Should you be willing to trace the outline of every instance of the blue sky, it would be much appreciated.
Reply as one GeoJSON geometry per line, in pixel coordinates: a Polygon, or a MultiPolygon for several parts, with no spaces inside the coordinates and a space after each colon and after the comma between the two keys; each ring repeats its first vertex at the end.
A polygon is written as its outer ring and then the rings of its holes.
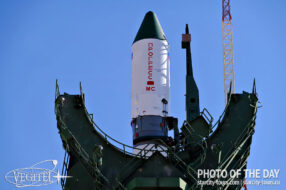
{"type": "MultiPolygon", "coordinates": [[[[2,151],[0,169],[0,189],[17,189],[4,181],[4,175],[12,169],[27,167],[43,160],[55,159],[62,163],[64,152],[56,124],[54,109],[55,80],[58,78],[61,92],[79,94],[79,82],[82,82],[88,111],[93,114],[97,124],[113,137],[127,144],[131,144],[130,112],[131,78],[131,46],[145,13],[150,10],[156,13],[170,44],[171,76],[171,91],[170,114],[179,118],[180,125],[185,117],[184,99],[185,87],[185,55],[180,46],[181,35],[184,31],[184,25],[188,22],[192,36],[192,49],[194,74],[200,93],[200,109],[206,107],[217,120],[224,108],[222,45],[221,0],[191,0],[173,1],[153,0],[135,1],[128,0],[116,1],[107,0],[103,1],[48,0],[43,1],[29,0],[1,0],[0,5],[0,78],[1,84],[0,105],[0,142],[2,151]]],[[[275,187],[258,187],[252,186],[247,189],[286,189],[285,180],[286,163],[284,134],[286,130],[284,119],[286,114],[285,107],[285,71],[286,17],[285,10],[286,4],[283,0],[269,1],[254,0],[250,1],[244,0],[236,1],[232,0],[232,8],[234,43],[234,56],[236,80],[236,92],[251,91],[253,79],[256,78],[258,96],[263,106],[258,110],[256,127],[247,168],[264,169],[280,168],[280,178],[282,185],[275,187]]],[[[59,185],[53,184],[39,189],[61,189],[59,185]]]]}

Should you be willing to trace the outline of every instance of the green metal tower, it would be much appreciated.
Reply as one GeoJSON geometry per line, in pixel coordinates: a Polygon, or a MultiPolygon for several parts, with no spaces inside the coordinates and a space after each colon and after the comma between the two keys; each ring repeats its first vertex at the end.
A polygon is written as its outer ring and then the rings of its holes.
{"type": "MultiPolygon", "coordinates": [[[[214,125],[212,117],[205,108],[200,111],[199,100],[199,92],[193,76],[190,42],[191,38],[187,25],[182,38],[182,48],[186,49],[186,118],[179,130],[176,118],[164,116],[163,121],[167,123],[168,130],[174,130],[174,139],[170,141],[163,138],[152,139],[153,147],[138,148],[124,144],[112,138],[96,125],[93,119],[93,115],[88,113],[85,103],[85,96],[80,83],[80,94],[72,95],[65,93],[60,93],[58,82],[56,83],[55,110],[58,130],[66,152],[62,171],[62,175],[72,176],[72,178],[62,179],[61,183],[63,190],[76,190],[80,189],[89,190],[100,189],[104,190],[109,189],[140,190],[166,189],[183,190],[221,189],[234,190],[242,188],[245,176],[244,172],[238,176],[216,177],[212,178],[200,176],[200,170],[223,170],[228,172],[232,170],[242,170],[246,168],[248,158],[250,154],[250,147],[254,131],[258,100],[254,81],[252,93],[244,92],[239,94],[229,93],[227,104],[224,111],[214,125]],[[206,184],[217,181],[225,181],[229,183],[210,185],[206,184]],[[131,152],[136,149],[136,154],[131,152]]],[[[151,26],[143,21],[144,31],[139,31],[134,41],[135,42],[143,38],[147,34],[151,37],[165,39],[157,18],[152,18],[158,24],[151,26]],[[145,31],[146,26],[152,29],[145,31]]],[[[154,14],[147,13],[146,17],[152,17],[154,14]]]]}

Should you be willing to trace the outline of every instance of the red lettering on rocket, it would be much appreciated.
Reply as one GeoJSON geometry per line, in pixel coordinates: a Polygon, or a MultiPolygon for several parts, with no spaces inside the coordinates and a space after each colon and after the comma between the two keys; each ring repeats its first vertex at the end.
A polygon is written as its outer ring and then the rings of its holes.
{"type": "Polygon", "coordinates": [[[155,88],[155,82],[154,84],[152,73],[153,75],[153,54],[154,56],[153,49],[153,44],[154,43],[150,42],[148,44],[148,62],[147,71],[148,75],[147,75],[148,80],[147,82],[146,91],[156,91],[155,88]]]}

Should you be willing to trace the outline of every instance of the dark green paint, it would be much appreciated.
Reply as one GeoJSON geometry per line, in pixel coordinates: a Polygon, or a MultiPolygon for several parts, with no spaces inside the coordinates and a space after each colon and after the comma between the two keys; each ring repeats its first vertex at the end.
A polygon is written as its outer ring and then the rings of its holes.
{"type": "MultiPolygon", "coordinates": [[[[186,49],[186,97],[185,101],[186,113],[186,120],[189,122],[197,118],[200,114],[199,95],[199,91],[197,86],[193,75],[192,60],[191,50],[190,41],[187,41],[183,42],[182,40],[182,48],[185,49],[186,49]]],[[[189,32],[188,25],[186,25],[185,31],[186,35],[190,35],[189,32]]]]}
{"type": "Polygon", "coordinates": [[[145,16],[133,43],[133,44],[138,41],[144,39],[152,38],[162,40],[166,40],[166,38],[163,31],[161,26],[154,12],[149,11],[145,16]]]}
{"type": "MultiPolygon", "coordinates": [[[[67,161],[69,161],[67,168],[67,175],[74,177],[69,178],[63,183],[63,187],[70,190],[85,189],[85,190],[100,189],[127,189],[128,184],[135,178],[164,178],[168,177],[175,178],[180,178],[187,183],[186,189],[197,189],[196,180],[197,180],[196,169],[213,169],[220,168],[228,170],[232,169],[245,168],[250,151],[251,140],[254,132],[254,128],[257,105],[257,99],[256,94],[243,92],[242,94],[233,94],[225,111],[215,126],[210,127],[215,131],[208,135],[209,128],[205,126],[207,123],[195,120],[189,125],[185,122],[182,128],[183,133],[185,137],[180,142],[180,149],[175,149],[176,146],[170,147],[165,153],[169,156],[165,157],[157,152],[147,159],[133,156],[114,146],[95,127],[90,119],[90,115],[86,111],[83,94],[79,95],[72,95],[64,94],[57,97],[55,105],[59,132],[63,141],[63,145],[70,157],[67,161]],[[94,151],[99,144],[103,147],[102,153],[98,154],[97,158],[102,160],[102,164],[95,164],[94,156],[94,151]],[[204,134],[205,138],[197,138],[198,133],[204,134]],[[200,130],[200,122],[202,127],[207,129],[200,130]],[[199,130],[194,132],[192,128],[192,123],[195,130],[199,130]]],[[[242,186],[237,186],[227,189],[240,189],[242,186]]],[[[243,181],[244,175],[240,178],[235,180],[243,181]]],[[[209,186],[202,186],[203,189],[209,189],[209,186]]]]}

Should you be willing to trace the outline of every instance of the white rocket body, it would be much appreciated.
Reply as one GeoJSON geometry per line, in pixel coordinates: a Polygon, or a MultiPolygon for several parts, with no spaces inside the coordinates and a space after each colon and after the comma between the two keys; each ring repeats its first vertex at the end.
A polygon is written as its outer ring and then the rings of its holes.
{"type": "Polygon", "coordinates": [[[167,40],[151,39],[143,39],[138,41],[133,44],[132,49],[133,56],[132,61],[132,75],[131,98],[131,119],[135,118],[139,116],[149,115],[166,116],[169,110],[169,104],[163,105],[162,100],[163,98],[169,102],[170,76],[170,65],[168,53],[169,47],[167,40]]]}
{"type": "Polygon", "coordinates": [[[152,154],[155,150],[160,152],[165,156],[166,144],[172,144],[172,139],[168,135],[168,130],[173,128],[175,122],[174,118],[168,116],[169,108],[170,75],[169,46],[166,37],[156,16],[153,12],[150,11],[146,14],[138,31],[132,46],[132,73],[131,96],[131,125],[133,133],[133,144],[136,148],[133,149],[133,153],[138,154],[143,147],[150,152],[146,155],[152,154]]]}

